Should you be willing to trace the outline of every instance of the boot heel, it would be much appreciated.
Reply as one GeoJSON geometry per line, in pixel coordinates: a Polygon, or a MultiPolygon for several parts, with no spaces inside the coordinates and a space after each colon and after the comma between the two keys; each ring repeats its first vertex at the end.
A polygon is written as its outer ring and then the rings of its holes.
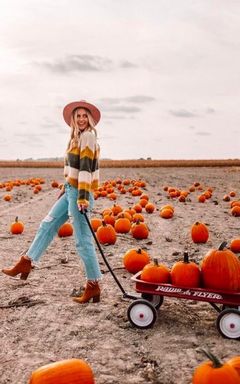
{"type": "Polygon", "coordinates": [[[100,295],[96,296],[94,296],[93,299],[93,303],[97,303],[100,302],[100,295]]]}
{"type": "Polygon", "coordinates": [[[20,278],[22,280],[27,280],[27,276],[28,278],[29,273],[21,273],[20,278]]]}

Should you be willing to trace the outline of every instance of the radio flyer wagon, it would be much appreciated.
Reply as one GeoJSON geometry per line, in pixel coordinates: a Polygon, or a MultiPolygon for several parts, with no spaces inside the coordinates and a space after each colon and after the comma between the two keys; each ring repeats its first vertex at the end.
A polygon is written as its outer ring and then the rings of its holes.
{"type": "Polygon", "coordinates": [[[214,290],[201,288],[188,288],[166,284],[149,283],[140,279],[141,271],[134,275],[131,279],[136,285],[136,291],[139,295],[133,295],[126,292],[113,271],[105,256],[87,215],[87,210],[82,210],[90,230],[103,259],[108,269],[122,293],[124,298],[134,299],[128,308],[127,313],[128,318],[131,324],[136,327],[142,329],[146,329],[153,326],[157,319],[157,311],[163,303],[164,296],[191,300],[208,302],[218,313],[216,324],[218,330],[221,335],[230,339],[240,340],[240,292],[226,292],[218,290],[214,290]]]}
{"type": "Polygon", "coordinates": [[[216,290],[201,288],[189,288],[177,286],[170,284],[160,284],[147,282],[140,279],[141,272],[139,272],[130,279],[136,283],[136,292],[141,293],[142,298],[138,299],[131,303],[128,309],[128,318],[132,325],[143,329],[148,328],[153,326],[157,318],[157,311],[161,306],[163,304],[164,296],[191,300],[208,302],[218,313],[216,324],[218,330],[221,335],[227,338],[240,340],[240,292],[235,292],[216,290]]]}

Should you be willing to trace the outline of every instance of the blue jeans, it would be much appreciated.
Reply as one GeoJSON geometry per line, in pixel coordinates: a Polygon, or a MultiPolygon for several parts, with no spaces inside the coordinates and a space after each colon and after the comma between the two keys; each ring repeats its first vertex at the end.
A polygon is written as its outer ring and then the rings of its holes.
{"type": "MultiPolygon", "coordinates": [[[[65,192],[58,201],[57,200],[48,214],[42,221],[34,239],[27,253],[26,254],[34,261],[38,261],[41,256],[55,236],[60,226],[67,221],[69,217],[72,218],[76,247],[78,253],[84,263],[86,276],[88,280],[99,280],[101,277],[101,272],[92,239],[92,235],[84,216],[79,210],[77,204],[77,196],[78,192],[76,188],[67,183],[65,185],[65,192]]],[[[94,200],[92,194],[90,194],[89,209],[92,209],[94,200]]]]}

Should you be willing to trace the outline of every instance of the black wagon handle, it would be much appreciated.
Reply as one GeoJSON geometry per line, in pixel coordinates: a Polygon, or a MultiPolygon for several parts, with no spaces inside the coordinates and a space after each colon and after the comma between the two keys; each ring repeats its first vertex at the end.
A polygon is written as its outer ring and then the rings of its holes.
{"type": "Polygon", "coordinates": [[[123,287],[119,281],[117,277],[113,271],[105,255],[93,229],[90,222],[89,218],[87,214],[87,210],[83,208],[80,212],[84,215],[85,218],[93,237],[95,241],[103,259],[109,271],[113,277],[118,286],[123,294],[123,296],[127,298],[131,298],[136,299],[137,297],[127,294],[123,287]]]}

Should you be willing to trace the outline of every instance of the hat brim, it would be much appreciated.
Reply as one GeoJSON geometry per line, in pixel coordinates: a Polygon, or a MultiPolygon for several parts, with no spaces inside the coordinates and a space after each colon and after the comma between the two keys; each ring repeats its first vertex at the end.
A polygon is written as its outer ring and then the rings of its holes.
{"type": "Polygon", "coordinates": [[[98,123],[101,117],[101,114],[97,107],[85,101],[75,101],[77,102],[72,102],[66,105],[63,110],[63,116],[66,123],[70,126],[72,112],[77,108],[83,108],[89,110],[92,116],[96,126],[97,122],[98,123]]]}

